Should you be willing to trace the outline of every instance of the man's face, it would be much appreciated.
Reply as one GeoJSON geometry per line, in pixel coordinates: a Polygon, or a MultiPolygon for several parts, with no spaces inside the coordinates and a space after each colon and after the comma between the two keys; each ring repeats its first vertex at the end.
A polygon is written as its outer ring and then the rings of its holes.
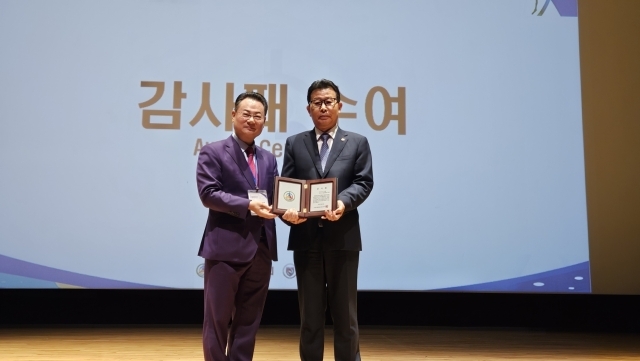
{"type": "Polygon", "coordinates": [[[252,144],[255,138],[261,134],[266,117],[263,104],[259,101],[250,98],[246,98],[241,101],[236,109],[232,113],[232,120],[235,134],[239,139],[248,144],[252,144]]]}
{"type": "Polygon", "coordinates": [[[336,92],[331,88],[326,88],[324,89],[317,89],[312,92],[310,97],[311,103],[307,106],[307,110],[313,121],[316,128],[321,131],[327,131],[336,125],[338,120],[338,117],[342,107],[342,103],[336,101],[336,92]],[[332,103],[333,100],[333,106],[326,106],[327,103],[332,103]]]}

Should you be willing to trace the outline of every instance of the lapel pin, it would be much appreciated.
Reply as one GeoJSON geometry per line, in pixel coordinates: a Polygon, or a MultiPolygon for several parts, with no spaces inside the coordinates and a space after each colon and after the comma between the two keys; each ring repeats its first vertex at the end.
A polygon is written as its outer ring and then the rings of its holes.
{"type": "Polygon", "coordinates": [[[341,141],[345,141],[345,138],[341,138],[341,141]]]}

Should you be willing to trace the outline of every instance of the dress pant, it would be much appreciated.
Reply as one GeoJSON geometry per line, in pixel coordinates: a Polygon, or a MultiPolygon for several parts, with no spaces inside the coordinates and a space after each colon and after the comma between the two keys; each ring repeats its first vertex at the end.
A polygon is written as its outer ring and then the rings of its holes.
{"type": "Polygon", "coordinates": [[[359,251],[334,250],[330,251],[294,251],[294,262],[296,273],[301,322],[300,337],[300,356],[302,361],[323,361],[325,315],[327,304],[334,324],[334,353],[335,361],[360,361],[359,342],[359,332],[357,318],[357,272],[359,260],[359,251]]]}
{"type": "Polygon", "coordinates": [[[261,239],[253,260],[249,262],[237,262],[205,260],[204,289],[204,304],[203,341],[204,357],[206,361],[252,361],[255,345],[255,338],[259,327],[270,280],[272,263],[267,244],[265,239],[261,239]]]}

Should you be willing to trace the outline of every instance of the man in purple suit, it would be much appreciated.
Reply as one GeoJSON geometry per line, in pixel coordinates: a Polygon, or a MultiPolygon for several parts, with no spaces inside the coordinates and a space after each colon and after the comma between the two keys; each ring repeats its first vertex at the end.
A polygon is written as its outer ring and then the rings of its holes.
{"type": "Polygon", "coordinates": [[[270,208],[273,199],[274,179],[278,174],[277,163],[273,154],[255,145],[254,139],[262,133],[268,107],[266,99],[258,92],[242,93],[237,97],[232,115],[234,134],[226,139],[205,145],[200,151],[197,167],[197,183],[200,199],[209,212],[198,255],[205,259],[204,278],[204,301],[203,344],[205,361],[247,361],[253,358],[256,334],[259,326],[270,280],[272,260],[277,260],[275,217],[270,208]]]}

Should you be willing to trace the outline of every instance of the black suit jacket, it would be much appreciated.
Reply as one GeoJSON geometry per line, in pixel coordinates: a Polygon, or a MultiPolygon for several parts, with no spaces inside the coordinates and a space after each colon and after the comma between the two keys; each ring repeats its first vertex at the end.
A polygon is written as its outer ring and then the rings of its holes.
{"type": "MultiPolygon", "coordinates": [[[[322,220],[322,250],[362,250],[362,246],[358,212],[357,207],[367,199],[373,187],[372,156],[367,138],[356,133],[348,132],[338,128],[323,172],[321,166],[315,130],[299,133],[288,138],[285,147],[282,176],[287,177],[308,180],[334,177],[338,179],[338,199],[345,204],[345,214],[337,221],[322,220]]],[[[316,218],[311,218],[297,226],[286,222],[291,226],[288,243],[288,250],[308,250],[312,242],[318,234],[319,223],[316,218]]]]}

